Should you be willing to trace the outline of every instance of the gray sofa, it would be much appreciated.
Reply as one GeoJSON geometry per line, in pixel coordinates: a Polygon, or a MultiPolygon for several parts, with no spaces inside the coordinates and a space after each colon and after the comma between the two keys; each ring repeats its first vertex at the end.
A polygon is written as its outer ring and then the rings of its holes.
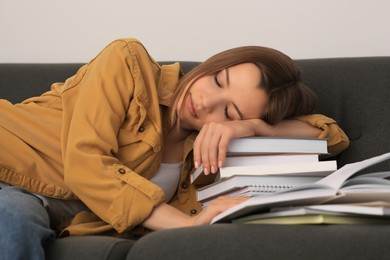
{"type": "MultiPolygon", "coordinates": [[[[99,236],[60,238],[46,247],[47,259],[388,259],[390,255],[390,225],[300,225],[294,226],[217,224],[215,225],[154,232],[136,241],[99,236]]],[[[320,100],[319,112],[335,119],[351,139],[351,147],[336,158],[339,166],[390,151],[390,57],[341,58],[298,60],[304,81],[316,91],[320,100]]],[[[17,102],[34,95],[38,95],[49,88],[51,83],[64,80],[75,72],[82,64],[0,64],[0,98],[4,98],[17,102]]],[[[367,171],[390,170],[390,161],[368,168],[367,171]]],[[[196,62],[183,62],[182,65],[185,72],[197,64],[196,62]]]]}

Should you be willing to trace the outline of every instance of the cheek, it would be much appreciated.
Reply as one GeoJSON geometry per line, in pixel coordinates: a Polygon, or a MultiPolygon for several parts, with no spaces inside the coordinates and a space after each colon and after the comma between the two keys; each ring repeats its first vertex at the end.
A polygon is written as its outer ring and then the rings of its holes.
{"type": "Polygon", "coordinates": [[[207,115],[202,123],[203,125],[207,123],[211,123],[214,122],[219,123],[217,122],[222,122],[226,121],[226,119],[223,113],[223,112],[218,111],[214,111],[213,113],[207,115]]]}
{"type": "Polygon", "coordinates": [[[207,93],[210,89],[211,88],[210,83],[210,77],[206,76],[199,79],[193,83],[189,90],[192,94],[193,95],[199,95],[207,93]]]}

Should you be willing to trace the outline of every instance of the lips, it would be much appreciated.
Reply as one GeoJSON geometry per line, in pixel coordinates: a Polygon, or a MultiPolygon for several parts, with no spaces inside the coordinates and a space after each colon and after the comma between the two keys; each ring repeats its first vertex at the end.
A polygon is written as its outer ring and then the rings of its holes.
{"type": "Polygon", "coordinates": [[[189,112],[193,117],[198,118],[193,102],[192,97],[190,94],[188,97],[188,101],[187,105],[189,112]]]}

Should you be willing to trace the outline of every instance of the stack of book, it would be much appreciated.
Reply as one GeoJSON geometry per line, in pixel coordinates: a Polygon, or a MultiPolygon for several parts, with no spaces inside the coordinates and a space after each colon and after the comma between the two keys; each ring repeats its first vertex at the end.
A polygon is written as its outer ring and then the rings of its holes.
{"type": "Polygon", "coordinates": [[[201,166],[190,175],[191,183],[198,186],[197,195],[199,200],[205,207],[213,200],[220,196],[259,196],[293,188],[302,185],[316,182],[333,172],[337,170],[336,160],[320,161],[320,156],[328,154],[327,145],[327,140],[319,138],[282,138],[260,137],[246,137],[232,140],[228,147],[227,157],[225,161],[224,166],[219,169],[218,173],[205,175],[201,166]]]}
{"type": "Polygon", "coordinates": [[[273,193],[268,196],[260,196],[254,197],[225,211],[214,217],[211,223],[220,223],[227,222],[251,224],[390,224],[390,171],[372,172],[361,172],[362,170],[374,165],[390,159],[390,152],[358,162],[347,164],[326,177],[315,183],[303,185],[283,192],[277,192],[273,193]]]}

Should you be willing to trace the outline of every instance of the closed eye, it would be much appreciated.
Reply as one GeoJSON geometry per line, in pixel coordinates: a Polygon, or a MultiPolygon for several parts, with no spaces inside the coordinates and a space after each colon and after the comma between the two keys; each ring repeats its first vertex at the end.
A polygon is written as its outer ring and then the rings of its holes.
{"type": "Polygon", "coordinates": [[[214,77],[214,80],[217,86],[221,88],[222,87],[218,79],[218,73],[216,73],[214,77]]]}
{"type": "MultiPolygon", "coordinates": [[[[226,106],[224,110],[224,117],[228,120],[232,120],[230,116],[229,117],[228,106],[226,106]]],[[[219,88],[222,88],[222,86],[218,79],[218,74],[217,72],[214,76],[214,80],[216,84],[219,88]]]]}
{"type": "MultiPolygon", "coordinates": [[[[214,80],[216,84],[219,88],[222,88],[222,86],[219,81],[218,78],[218,74],[217,72],[214,76],[214,80]]],[[[224,115],[227,120],[231,120],[231,119],[228,112],[228,106],[226,106],[224,110],[224,115]]]]}
{"type": "Polygon", "coordinates": [[[224,114],[226,119],[228,120],[232,120],[229,115],[228,111],[228,107],[226,106],[224,110],[224,114]]]}

